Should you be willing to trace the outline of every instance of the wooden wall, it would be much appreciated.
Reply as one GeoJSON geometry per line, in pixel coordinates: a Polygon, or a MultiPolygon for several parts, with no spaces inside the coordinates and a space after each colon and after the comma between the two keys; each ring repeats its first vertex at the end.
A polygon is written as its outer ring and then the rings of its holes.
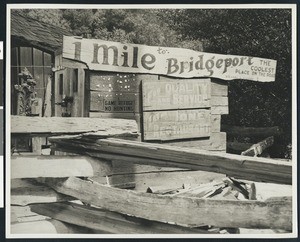
{"type": "Polygon", "coordinates": [[[218,81],[207,78],[203,79],[179,79],[156,75],[121,73],[95,72],[91,71],[89,77],[90,81],[89,96],[90,94],[89,109],[89,117],[96,118],[112,118],[135,119],[138,124],[142,140],[146,142],[155,142],[188,147],[194,147],[207,150],[220,151],[226,151],[226,133],[221,132],[221,115],[228,114],[228,89],[225,82],[218,81]]]}

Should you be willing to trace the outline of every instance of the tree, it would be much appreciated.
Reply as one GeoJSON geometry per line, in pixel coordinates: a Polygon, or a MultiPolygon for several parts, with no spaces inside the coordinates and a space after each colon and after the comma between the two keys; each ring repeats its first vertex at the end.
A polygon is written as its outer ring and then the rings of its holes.
{"type": "Polygon", "coordinates": [[[230,114],[223,121],[229,124],[249,126],[269,126],[278,125],[283,129],[284,133],[280,141],[282,145],[276,149],[277,156],[283,156],[291,140],[291,87],[292,83],[291,76],[291,11],[286,9],[185,9],[183,10],[170,10],[162,12],[161,18],[165,18],[165,21],[184,37],[194,40],[202,40],[204,47],[204,51],[218,53],[253,56],[277,60],[276,80],[272,83],[259,83],[243,80],[229,82],[229,98],[230,114]]]}

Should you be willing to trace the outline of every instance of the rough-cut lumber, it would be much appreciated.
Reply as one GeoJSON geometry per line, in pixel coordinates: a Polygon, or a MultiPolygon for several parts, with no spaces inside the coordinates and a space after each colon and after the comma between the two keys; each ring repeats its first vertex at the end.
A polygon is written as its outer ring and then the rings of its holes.
{"type": "Polygon", "coordinates": [[[166,142],[165,144],[173,146],[185,147],[192,148],[196,148],[204,150],[219,151],[226,151],[226,133],[224,132],[212,132],[209,138],[196,139],[188,140],[183,140],[170,142],[166,142]]]}
{"type": "Polygon", "coordinates": [[[77,233],[84,234],[88,233],[91,231],[89,229],[80,227],[75,225],[68,224],[57,220],[51,219],[47,220],[44,220],[28,222],[14,223],[10,226],[11,235],[12,234],[75,234],[73,233],[79,234],[77,233]]]}
{"type": "Polygon", "coordinates": [[[48,177],[59,177],[80,176],[84,177],[101,176],[105,176],[111,173],[112,166],[110,162],[97,159],[85,156],[11,156],[11,178],[25,178],[48,177]]]}
{"type": "Polygon", "coordinates": [[[83,202],[97,206],[112,211],[130,215],[146,219],[163,222],[172,222],[183,225],[190,226],[212,225],[218,227],[233,227],[256,228],[275,228],[288,230],[292,230],[292,201],[291,197],[282,197],[264,201],[240,201],[205,199],[175,196],[161,195],[146,193],[140,193],[132,191],[109,187],[94,183],[82,180],[78,178],[71,177],[67,179],[58,179],[48,178],[42,179],[45,183],[61,193],[75,197],[83,202]]]}
{"type": "Polygon", "coordinates": [[[41,184],[28,183],[26,186],[26,182],[23,187],[21,186],[14,188],[11,189],[11,201],[10,201],[12,205],[16,205],[23,206],[34,203],[48,203],[55,202],[66,201],[75,200],[72,197],[57,193],[56,191],[48,187],[41,184]]]}
{"type": "Polygon", "coordinates": [[[78,204],[72,203],[53,203],[51,204],[36,204],[30,206],[31,210],[39,214],[45,215],[54,218],[54,219],[92,229],[115,234],[172,234],[181,234],[192,233],[196,234],[207,233],[211,233],[204,230],[193,228],[189,228],[158,222],[135,218],[113,212],[108,211],[93,207],[92,208],[78,204]]]}
{"type": "Polygon", "coordinates": [[[269,137],[256,144],[253,145],[248,149],[242,152],[241,155],[252,156],[254,156],[261,155],[265,149],[273,145],[274,141],[274,137],[272,136],[270,137],[269,137]]]}
{"type": "Polygon", "coordinates": [[[48,118],[39,117],[13,116],[11,116],[11,133],[16,134],[52,134],[50,135],[59,134],[73,134],[88,133],[91,135],[98,132],[100,136],[122,135],[124,134],[128,135],[137,136],[138,129],[137,126],[136,121],[132,120],[124,119],[97,119],[83,118],[75,117],[77,118],[53,117],[46,117],[48,118]]]}
{"type": "Polygon", "coordinates": [[[75,152],[94,155],[92,153],[98,154],[101,158],[112,160],[120,160],[126,162],[131,162],[143,164],[178,167],[195,170],[199,170],[215,172],[226,174],[230,176],[256,181],[261,181],[288,184],[292,184],[292,164],[286,162],[257,157],[252,157],[229,154],[218,152],[214,152],[188,148],[176,147],[158,144],[154,144],[125,140],[109,138],[110,139],[100,139],[95,142],[89,142],[82,140],[74,140],[66,142],[63,138],[52,138],[50,141],[68,149],[73,149],[75,152]]]}
{"type": "Polygon", "coordinates": [[[221,131],[225,132],[229,135],[236,136],[255,137],[262,137],[277,136],[281,134],[281,131],[279,127],[278,126],[270,127],[246,127],[236,126],[226,125],[222,125],[221,127],[221,131]]]}
{"type": "Polygon", "coordinates": [[[111,186],[117,187],[118,184],[127,184],[131,182],[135,182],[135,186],[134,190],[137,191],[145,192],[149,186],[158,186],[164,184],[171,184],[178,187],[183,186],[181,185],[189,186],[197,184],[201,184],[211,182],[215,180],[219,180],[226,177],[225,175],[211,172],[197,171],[180,171],[176,172],[155,172],[151,173],[131,174],[126,174],[109,176],[107,179],[101,177],[93,178],[92,179],[102,184],[106,184],[107,180],[111,186]]]}

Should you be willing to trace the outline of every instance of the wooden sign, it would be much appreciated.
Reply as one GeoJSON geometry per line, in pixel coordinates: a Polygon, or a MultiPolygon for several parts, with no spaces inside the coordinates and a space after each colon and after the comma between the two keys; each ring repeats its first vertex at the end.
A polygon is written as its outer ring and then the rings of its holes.
{"type": "Polygon", "coordinates": [[[143,110],[167,110],[174,109],[197,108],[201,108],[210,107],[211,91],[210,79],[200,79],[180,80],[176,80],[162,81],[149,81],[143,82],[142,86],[143,90],[143,110]]]}
{"type": "Polygon", "coordinates": [[[147,112],[143,112],[144,134],[144,140],[169,140],[189,138],[208,137],[210,136],[211,123],[210,110],[204,109],[198,109],[194,110],[177,110],[169,111],[147,112]]]}
{"type": "Polygon", "coordinates": [[[244,56],[229,55],[225,55],[201,52],[179,48],[172,48],[131,44],[127,44],[96,39],[87,39],[75,37],[64,36],[63,43],[63,58],[71,59],[86,63],[90,70],[98,70],[114,72],[139,73],[157,74],[184,78],[199,77],[212,77],[226,80],[241,79],[245,79],[264,82],[271,82],[275,80],[276,68],[277,63],[275,60],[244,56]]]}
{"type": "Polygon", "coordinates": [[[90,94],[90,110],[92,111],[109,112],[139,112],[139,95],[135,93],[125,93],[121,95],[120,94],[122,93],[100,92],[91,91],[90,94]]]}

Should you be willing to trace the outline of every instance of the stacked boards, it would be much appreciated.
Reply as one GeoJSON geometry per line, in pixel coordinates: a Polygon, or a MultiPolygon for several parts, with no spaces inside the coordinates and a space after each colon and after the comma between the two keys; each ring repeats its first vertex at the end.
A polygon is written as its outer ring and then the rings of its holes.
{"type": "Polygon", "coordinates": [[[206,78],[181,79],[157,75],[122,73],[94,72],[90,71],[90,92],[89,117],[134,119],[137,121],[142,140],[146,142],[166,143],[177,146],[198,148],[207,150],[220,151],[226,151],[226,133],[220,131],[221,119],[221,114],[228,114],[228,90],[227,83],[223,81],[218,81],[206,78]]]}

